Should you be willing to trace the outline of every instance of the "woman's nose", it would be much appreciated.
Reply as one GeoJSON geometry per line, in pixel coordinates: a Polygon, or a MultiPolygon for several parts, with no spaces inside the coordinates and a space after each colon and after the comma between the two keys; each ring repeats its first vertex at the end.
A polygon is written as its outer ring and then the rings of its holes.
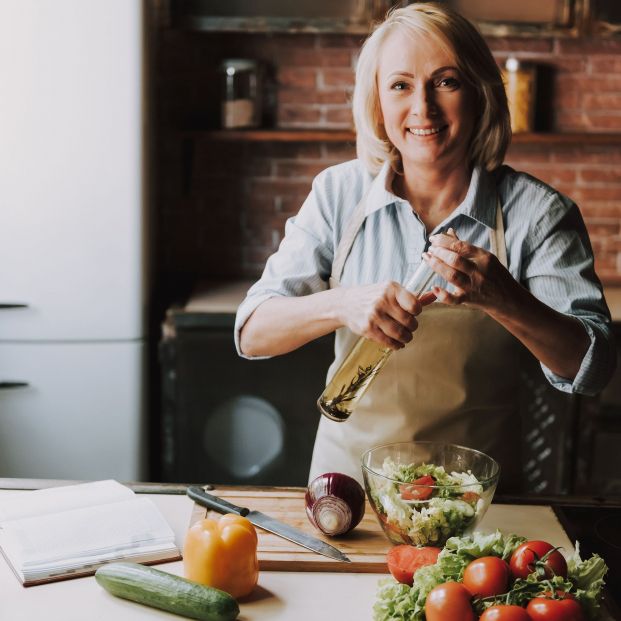
{"type": "Polygon", "coordinates": [[[410,114],[419,118],[429,118],[437,114],[437,107],[434,99],[432,90],[428,88],[422,87],[413,90],[410,110],[410,114]]]}

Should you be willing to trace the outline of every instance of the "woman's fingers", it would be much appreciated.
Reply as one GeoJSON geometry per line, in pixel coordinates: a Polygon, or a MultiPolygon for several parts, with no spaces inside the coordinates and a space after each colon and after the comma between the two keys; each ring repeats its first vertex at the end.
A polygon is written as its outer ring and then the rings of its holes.
{"type": "Polygon", "coordinates": [[[451,262],[450,264],[443,260],[444,253],[436,249],[433,254],[430,252],[423,254],[424,259],[436,273],[449,283],[459,287],[467,287],[471,282],[471,276],[476,272],[476,267],[472,265],[470,261],[457,257],[456,259],[454,253],[449,253],[450,256],[446,255],[451,262]]]}
{"type": "MultiPolygon", "coordinates": [[[[345,323],[352,331],[393,349],[400,349],[412,339],[412,333],[419,327],[415,316],[422,311],[423,301],[394,281],[368,286],[352,288],[347,296],[348,300],[345,306],[348,318],[345,323]]],[[[430,291],[424,298],[424,303],[428,304],[436,298],[430,291]]]]}

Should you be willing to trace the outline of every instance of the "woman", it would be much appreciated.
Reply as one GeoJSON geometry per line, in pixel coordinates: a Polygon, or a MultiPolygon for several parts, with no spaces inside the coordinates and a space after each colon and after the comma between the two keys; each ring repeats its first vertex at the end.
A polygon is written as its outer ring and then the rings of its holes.
{"type": "Polygon", "coordinates": [[[336,470],[361,479],[360,458],[364,450],[382,443],[412,439],[451,441],[483,450],[501,462],[505,490],[519,487],[521,422],[517,413],[519,349],[525,347],[538,359],[548,380],[561,391],[594,394],[605,386],[615,366],[609,312],[593,267],[593,255],[583,221],[573,202],[540,181],[501,165],[510,140],[509,114],[501,75],[488,47],[471,23],[442,5],[418,3],[393,11],[365,42],[358,61],[353,103],[358,159],[325,170],[315,179],[311,192],[297,216],[287,223],[284,240],[238,310],[236,326],[237,351],[249,358],[283,354],[336,329],[336,356],[327,376],[333,374],[360,334],[396,351],[345,424],[321,418],[309,477],[336,470]],[[423,260],[435,271],[432,290],[420,299],[402,287],[423,260]]]}

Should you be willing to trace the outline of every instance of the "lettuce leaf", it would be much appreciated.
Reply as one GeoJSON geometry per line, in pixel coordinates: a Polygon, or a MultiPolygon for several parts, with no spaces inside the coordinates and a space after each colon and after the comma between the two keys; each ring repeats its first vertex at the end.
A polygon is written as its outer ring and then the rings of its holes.
{"type": "Polygon", "coordinates": [[[580,557],[579,543],[575,542],[575,552],[567,559],[568,569],[568,577],[577,589],[575,595],[587,612],[589,618],[596,618],[599,613],[601,596],[601,592],[604,585],[604,577],[608,569],[603,559],[599,555],[594,554],[588,559],[584,561],[580,557]]]}

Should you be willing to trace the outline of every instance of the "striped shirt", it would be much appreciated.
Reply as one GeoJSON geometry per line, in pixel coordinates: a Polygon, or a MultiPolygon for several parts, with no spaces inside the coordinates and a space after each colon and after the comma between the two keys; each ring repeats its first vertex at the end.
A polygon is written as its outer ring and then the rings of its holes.
{"type": "MultiPolygon", "coordinates": [[[[615,367],[616,355],[610,327],[610,315],[600,283],[595,273],[593,254],[586,229],[578,208],[571,200],[535,178],[504,165],[494,176],[480,168],[474,169],[468,191],[462,203],[432,231],[428,231],[408,202],[391,192],[393,172],[387,163],[374,178],[357,159],[326,169],[315,178],[311,191],[297,215],[287,221],[284,237],[277,251],[268,260],[260,280],[251,287],[236,314],[235,341],[240,356],[239,335],[241,328],[252,312],[264,301],[275,296],[302,296],[326,290],[331,272],[334,251],[358,203],[367,192],[366,218],[353,244],[340,279],[342,285],[360,285],[392,280],[405,283],[421,262],[421,253],[428,247],[428,236],[453,227],[459,238],[490,251],[489,229],[495,226],[497,192],[500,199],[504,221],[508,269],[534,296],[555,310],[577,318],[584,326],[590,338],[590,346],[573,381],[558,376],[542,365],[544,373],[552,385],[565,392],[595,394],[605,386],[615,367]]],[[[432,284],[447,286],[437,275],[432,284]]]]}

